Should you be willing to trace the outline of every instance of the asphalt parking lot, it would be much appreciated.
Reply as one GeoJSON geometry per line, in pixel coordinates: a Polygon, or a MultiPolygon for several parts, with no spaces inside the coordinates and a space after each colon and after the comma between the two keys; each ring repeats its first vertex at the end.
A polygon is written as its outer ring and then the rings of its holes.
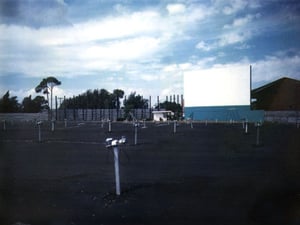
{"type": "Polygon", "coordinates": [[[182,122],[178,124],[174,133],[174,123],[152,123],[141,124],[137,129],[137,143],[135,143],[135,129],[132,123],[118,122],[111,124],[111,133],[108,129],[108,123],[94,122],[69,122],[65,128],[64,123],[57,123],[54,131],[51,131],[51,125],[47,123],[41,124],[41,140],[39,140],[39,128],[32,122],[16,123],[9,122],[0,132],[0,220],[2,225],[25,224],[35,225],[96,224],[192,224],[215,225],[265,225],[269,224],[292,225],[300,224],[300,129],[293,124],[288,125],[278,124],[263,124],[259,131],[259,140],[257,140],[257,128],[250,123],[247,134],[241,123],[226,124],[216,123],[193,123],[193,129],[189,123],[182,122]],[[114,160],[112,150],[105,147],[105,139],[109,137],[119,138],[123,136],[127,137],[127,144],[119,146],[121,195],[117,197],[115,190],[114,160]]]}

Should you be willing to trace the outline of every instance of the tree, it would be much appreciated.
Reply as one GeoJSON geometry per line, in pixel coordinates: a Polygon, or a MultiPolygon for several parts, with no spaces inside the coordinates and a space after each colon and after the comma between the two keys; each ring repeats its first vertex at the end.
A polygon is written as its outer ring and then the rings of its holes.
{"type": "Polygon", "coordinates": [[[3,113],[14,113],[19,112],[20,105],[18,104],[17,97],[15,96],[11,97],[9,96],[9,92],[8,90],[0,100],[0,112],[3,113]]]}
{"type": "Polygon", "coordinates": [[[124,91],[119,89],[115,89],[113,92],[113,96],[114,96],[116,103],[115,105],[117,110],[117,118],[119,118],[120,101],[120,98],[123,98],[124,94],[124,91]]]}
{"type": "Polygon", "coordinates": [[[65,100],[62,105],[63,105],[67,108],[80,108],[84,109],[88,108],[89,109],[115,109],[115,108],[119,109],[120,107],[120,100],[124,95],[124,91],[119,89],[114,90],[114,91],[115,92],[111,93],[105,89],[97,89],[93,90],[88,90],[84,93],[65,100]]]}
{"type": "Polygon", "coordinates": [[[49,108],[49,90],[50,92],[51,97],[50,100],[51,101],[50,106],[51,111],[50,115],[52,119],[52,110],[53,94],[53,90],[54,86],[62,85],[61,84],[61,82],[54,77],[50,76],[42,80],[38,86],[36,86],[35,91],[38,93],[43,91],[43,94],[47,94],[47,98],[48,106],[49,108]]]}
{"type": "Polygon", "coordinates": [[[22,102],[22,112],[29,113],[36,113],[41,111],[46,108],[47,108],[47,103],[44,97],[42,96],[37,96],[33,99],[31,99],[31,94],[29,97],[25,97],[22,102]]]}
{"type": "Polygon", "coordinates": [[[147,108],[148,106],[148,100],[144,99],[143,98],[141,95],[136,95],[136,92],[132,92],[124,102],[125,112],[126,117],[128,117],[130,112],[134,109],[143,108],[147,108]]]}

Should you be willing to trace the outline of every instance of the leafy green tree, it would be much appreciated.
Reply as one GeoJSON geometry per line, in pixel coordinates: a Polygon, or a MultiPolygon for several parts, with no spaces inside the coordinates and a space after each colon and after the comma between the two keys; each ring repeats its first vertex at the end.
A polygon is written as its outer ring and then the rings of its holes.
{"type": "Polygon", "coordinates": [[[29,97],[25,97],[22,102],[22,112],[29,113],[35,113],[40,112],[44,109],[48,109],[47,102],[43,96],[37,96],[33,99],[31,98],[31,94],[29,97]]]}
{"type": "Polygon", "coordinates": [[[17,100],[17,98],[16,96],[10,97],[9,91],[8,90],[0,100],[0,112],[3,113],[14,113],[19,112],[20,106],[17,100]]]}
{"type": "Polygon", "coordinates": [[[116,108],[119,109],[120,109],[120,99],[123,98],[124,94],[124,91],[120,89],[116,89],[114,90],[113,91],[113,98],[115,98],[116,104],[116,108]]]}
{"type": "Polygon", "coordinates": [[[114,90],[114,93],[111,93],[105,89],[96,89],[94,90],[88,90],[84,93],[73,97],[68,99],[61,105],[65,105],[67,109],[68,108],[78,108],[87,109],[85,108],[94,109],[98,108],[101,109],[109,109],[120,108],[120,98],[122,98],[125,92],[119,89],[114,90]]]}
{"type": "Polygon", "coordinates": [[[54,77],[51,76],[44,79],[36,86],[35,90],[37,93],[44,92],[42,93],[47,95],[48,108],[49,106],[49,91],[51,96],[50,100],[51,102],[50,104],[51,114],[50,114],[52,119],[52,112],[53,106],[52,108],[53,96],[53,88],[56,86],[61,85],[61,82],[54,77]]]}
{"type": "Polygon", "coordinates": [[[136,92],[132,92],[124,102],[125,116],[128,117],[129,117],[130,112],[134,109],[143,108],[147,108],[148,106],[148,100],[144,99],[143,98],[141,95],[136,95],[136,92]]]}

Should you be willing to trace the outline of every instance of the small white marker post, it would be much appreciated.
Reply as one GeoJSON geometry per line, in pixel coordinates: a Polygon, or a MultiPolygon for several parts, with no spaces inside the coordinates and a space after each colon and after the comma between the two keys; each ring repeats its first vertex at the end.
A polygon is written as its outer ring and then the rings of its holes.
{"type": "Polygon", "coordinates": [[[55,128],[55,122],[54,118],[51,122],[51,131],[54,132],[55,128]]]}
{"type": "Polygon", "coordinates": [[[121,193],[120,181],[119,164],[119,152],[118,145],[127,143],[126,142],[126,138],[124,137],[123,137],[119,140],[115,139],[114,141],[113,138],[107,138],[106,141],[106,147],[109,148],[113,148],[114,160],[115,177],[116,195],[118,195],[118,197],[121,193]]]}
{"type": "Polygon", "coordinates": [[[108,132],[111,132],[111,122],[112,121],[108,120],[108,132]]]}
{"type": "Polygon", "coordinates": [[[41,126],[42,122],[40,121],[37,122],[38,128],[38,141],[41,142],[41,126]]]}
{"type": "Polygon", "coordinates": [[[136,146],[137,144],[137,132],[138,124],[136,123],[134,124],[135,130],[134,143],[136,146]]]}
{"type": "Polygon", "coordinates": [[[207,126],[208,122],[206,119],[205,125],[207,126]]]}
{"type": "Polygon", "coordinates": [[[260,129],[261,123],[257,122],[259,123],[256,123],[257,132],[256,139],[256,146],[259,146],[260,144],[260,129]]]}
{"type": "Polygon", "coordinates": [[[67,119],[64,119],[64,127],[67,128],[67,119]]]}
{"type": "Polygon", "coordinates": [[[193,123],[191,119],[190,122],[190,126],[193,130],[193,123]]]}
{"type": "Polygon", "coordinates": [[[144,118],[143,123],[143,127],[141,128],[146,128],[146,120],[144,118]]]}
{"type": "Polygon", "coordinates": [[[176,133],[176,128],[177,124],[176,120],[174,120],[173,133],[176,133]]]}
{"type": "Polygon", "coordinates": [[[246,119],[245,126],[245,134],[248,134],[248,121],[246,119]]]}

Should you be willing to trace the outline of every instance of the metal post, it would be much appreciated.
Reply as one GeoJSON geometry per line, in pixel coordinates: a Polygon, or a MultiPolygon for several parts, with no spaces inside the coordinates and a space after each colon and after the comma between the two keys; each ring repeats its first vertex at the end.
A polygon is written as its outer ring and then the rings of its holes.
{"type": "Polygon", "coordinates": [[[108,126],[109,124],[108,128],[108,132],[111,132],[111,121],[109,119],[108,124],[109,122],[108,126]]]}
{"type": "Polygon", "coordinates": [[[248,121],[246,121],[245,124],[245,134],[248,134],[248,121]]]}
{"type": "Polygon", "coordinates": [[[114,161],[115,175],[115,179],[116,191],[116,195],[120,195],[121,193],[120,187],[120,183],[119,166],[119,153],[118,148],[116,145],[114,148],[113,146],[114,157],[114,161]]]}
{"type": "Polygon", "coordinates": [[[193,123],[191,119],[190,124],[190,125],[193,130],[193,123]]]}
{"type": "Polygon", "coordinates": [[[55,122],[54,118],[51,122],[51,131],[53,132],[55,129],[55,122]]]}
{"type": "Polygon", "coordinates": [[[259,145],[259,126],[257,126],[257,132],[256,145],[259,145]]]}
{"type": "Polygon", "coordinates": [[[67,127],[67,119],[65,117],[64,121],[64,125],[66,129],[67,127]]]}
{"type": "Polygon", "coordinates": [[[137,129],[138,125],[137,124],[133,125],[135,126],[135,133],[134,140],[134,144],[137,145],[137,129]]]}
{"type": "Polygon", "coordinates": [[[259,144],[260,136],[260,125],[258,122],[257,127],[257,131],[256,142],[256,146],[259,146],[260,142],[259,144]]]}
{"type": "Polygon", "coordinates": [[[3,130],[6,131],[6,120],[3,120],[3,130]]]}
{"type": "Polygon", "coordinates": [[[57,96],[55,96],[55,120],[58,120],[58,108],[57,110],[58,107],[57,96]]]}
{"type": "Polygon", "coordinates": [[[39,121],[38,123],[37,121],[38,129],[38,141],[41,142],[41,121],[39,121]]]}
{"type": "Polygon", "coordinates": [[[173,133],[176,133],[176,129],[177,123],[176,125],[176,120],[174,120],[173,133]]]}

